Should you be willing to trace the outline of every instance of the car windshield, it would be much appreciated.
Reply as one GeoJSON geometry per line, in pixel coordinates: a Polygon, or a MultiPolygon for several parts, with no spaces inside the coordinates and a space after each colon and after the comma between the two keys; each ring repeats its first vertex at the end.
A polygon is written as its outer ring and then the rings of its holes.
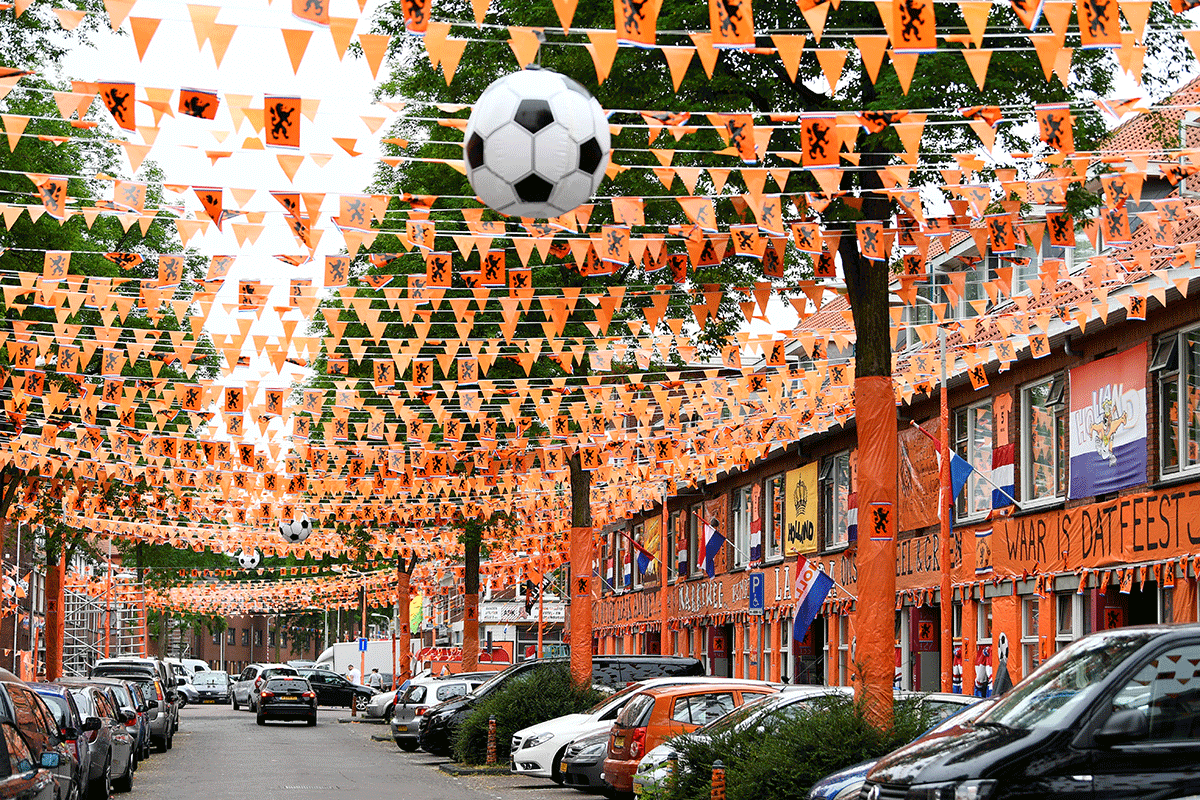
{"type": "Polygon", "coordinates": [[[587,711],[586,713],[590,715],[600,714],[622,705],[635,693],[641,689],[643,685],[642,683],[635,683],[602,700],[587,711]]]}
{"type": "Polygon", "coordinates": [[[194,685],[199,686],[206,686],[210,685],[223,686],[227,683],[228,679],[226,673],[220,672],[205,672],[197,676],[194,681],[194,685]]]}
{"type": "Polygon", "coordinates": [[[1015,729],[1052,728],[1061,726],[1079,706],[1089,698],[1099,683],[1153,637],[1154,633],[1142,630],[1118,630],[1084,638],[1065,648],[1005,695],[977,721],[977,725],[997,725],[1015,729]]]}

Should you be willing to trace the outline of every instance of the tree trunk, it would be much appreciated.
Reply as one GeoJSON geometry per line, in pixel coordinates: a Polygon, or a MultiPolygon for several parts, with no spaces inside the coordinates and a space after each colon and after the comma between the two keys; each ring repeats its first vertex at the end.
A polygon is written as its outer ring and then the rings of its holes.
{"type": "MultiPolygon", "coordinates": [[[[895,650],[895,534],[898,493],[897,426],[892,372],[888,281],[890,273],[887,261],[873,262],[860,256],[855,230],[845,230],[838,244],[856,333],[855,413],[858,448],[856,486],[860,521],[857,554],[859,597],[855,610],[857,694],[872,719],[882,727],[888,727],[892,721],[895,650]]],[[[890,154],[867,151],[861,155],[864,220],[887,224],[890,217],[890,201],[878,191],[883,188],[876,169],[886,165],[890,154]]]]}
{"type": "Polygon", "coordinates": [[[572,524],[569,541],[571,574],[570,585],[570,661],[572,677],[578,686],[590,686],[592,682],[592,643],[593,633],[592,606],[593,536],[590,503],[591,472],[583,469],[578,450],[569,460],[571,491],[572,524]]]}
{"type": "Polygon", "coordinates": [[[479,657],[479,622],[478,617],[479,567],[482,534],[468,533],[464,541],[465,555],[465,590],[463,620],[462,669],[465,673],[478,671],[479,657]]]}

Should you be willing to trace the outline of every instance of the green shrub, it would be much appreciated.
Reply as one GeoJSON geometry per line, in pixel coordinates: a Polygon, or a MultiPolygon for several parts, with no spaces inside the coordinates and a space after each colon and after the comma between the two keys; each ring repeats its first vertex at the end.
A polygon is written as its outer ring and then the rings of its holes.
{"type": "Polygon", "coordinates": [[[674,740],[681,760],[676,781],[663,792],[666,800],[705,800],[710,796],[712,763],[719,759],[725,766],[727,800],[804,800],[812,785],[828,774],[869,759],[879,757],[912,740],[931,725],[929,714],[912,701],[897,701],[892,728],[885,731],[875,727],[867,717],[862,706],[849,697],[833,696],[806,705],[804,710],[793,716],[777,715],[764,729],[728,730],[707,739],[684,735],[674,740]]]}
{"type": "Polygon", "coordinates": [[[508,761],[512,734],[524,728],[567,714],[584,712],[599,702],[604,695],[591,688],[579,689],[572,682],[569,670],[565,665],[548,664],[531,671],[528,675],[515,679],[507,686],[494,692],[479,703],[457,730],[453,750],[455,759],[470,764],[480,764],[486,761],[489,717],[495,716],[497,727],[497,759],[500,764],[508,761]]]}

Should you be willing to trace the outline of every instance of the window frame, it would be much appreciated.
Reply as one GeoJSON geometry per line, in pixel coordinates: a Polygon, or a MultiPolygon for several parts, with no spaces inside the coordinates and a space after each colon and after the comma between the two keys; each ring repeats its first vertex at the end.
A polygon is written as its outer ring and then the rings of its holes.
{"type": "Polygon", "coordinates": [[[986,472],[990,479],[992,468],[992,456],[995,446],[995,423],[991,397],[954,410],[954,451],[974,467],[955,503],[955,524],[975,522],[984,519],[991,510],[991,487],[981,475],[986,472]],[[984,412],[988,415],[989,425],[987,436],[986,457],[982,453],[983,447],[975,447],[978,412],[984,412]],[[982,497],[987,501],[976,511],[969,507],[969,499],[974,496],[982,497]]]}
{"type": "Polygon", "coordinates": [[[763,481],[763,507],[762,516],[764,547],[763,563],[772,563],[784,558],[784,539],[785,525],[784,514],[786,495],[785,473],[780,473],[769,477],[763,481]],[[774,515],[778,505],[778,518],[774,515]]]}
{"type": "Polygon", "coordinates": [[[729,549],[729,557],[727,563],[727,571],[741,571],[747,568],[750,562],[750,533],[752,513],[751,505],[752,499],[752,485],[748,484],[729,490],[729,535],[726,545],[729,549]]]}
{"type": "Polygon", "coordinates": [[[703,510],[703,503],[695,503],[688,507],[687,529],[688,533],[688,577],[698,577],[704,573],[699,564],[699,520],[703,510]]]}
{"type": "Polygon", "coordinates": [[[1019,490],[1023,508],[1028,508],[1065,502],[1069,481],[1069,452],[1063,452],[1068,446],[1068,415],[1069,399],[1067,395],[1066,378],[1062,373],[1056,373],[1022,386],[1020,392],[1021,414],[1020,462],[1021,478],[1019,490]],[[1050,495],[1034,496],[1033,432],[1034,428],[1032,394],[1034,390],[1046,386],[1048,401],[1057,381],[1064,386],[1062,402],[1056,405],[1046,404],[1052,410],[1051,452],[1053,460],[1051,466],[1056,484],[1050,495]]]}
{"type": "Polygon", "coordinates": [[[851,474],[850,463],[851,450],[848,449],[825,457],[822,461],[822,468],[819,474],[820,515],[822,542],[822,549],[826,551],[849,548],[849,496],[854,493],[853,478],[851,474]],[[844,491],[840,498],[837,493],[841,486],[841,477],[845,479],[844,491]],[[845,502],[839,506],[839,502],[843,497],[845,502]],[[840,528],[841,534],[836,534],[840,528]]]}
{"type": "MultiPolygon", "coordinates": [[[[1187,402],[1189,395],[1187,362],[1189,353],[1188,336],[1194,336],[1200,349],[1200,325],[1193,325],[1162,336],[1156,342],[1149,371],[1153,374],[1157,393],[1155,413],[1158,427],[1159,475],[1163,478],[1200,474],[1200,421],[1196,426],[1194,441],[1189,441],[1187,402]],[[1168,385],[1172,391],[1176,418],[1174,436],[1168,423],[1168,385]],[[1172,338],[1174,341],[1170,358],[1160,365],[1160,352],[1172,338]],[[1168,443],[1173,437],[1172,448],[1176,461],[1175,465],[1168,464],[1168,443]],[[1196,451],[1195,457],[1188,457],[1194,443],[1196,451]]],[[[1191,391],[1200,394],[1200,379],[1191,391]]],[[[1197,416],[1200,416],[1200,401],[1196,401],[1197,416]]],[[[1200,363],[1196,369],[1200,373],[1200,363]]]]}
{"type": "Polygon", "coordinates": [[[645,546],[644,537],[645,526],[644,521],[636,524],[629,533],[630,541],[626,542],[628,546],[630,558],[631,584],[633,590],[639,590],[643,588],[643,577],[638,565],[638,554],[633,547],[633,543],[636,542],[643,547],[645,546]]]}
{"type": "Polygon", "coordinates": [[[1040,643],[1041,611],[1038,595],[1030,595],[1021,597],[1021,655],[1022,675],[1028,675],[1041,664],[1040,643]],[[1031,624],[1030,609],[1034,610],[1031,624]]]}

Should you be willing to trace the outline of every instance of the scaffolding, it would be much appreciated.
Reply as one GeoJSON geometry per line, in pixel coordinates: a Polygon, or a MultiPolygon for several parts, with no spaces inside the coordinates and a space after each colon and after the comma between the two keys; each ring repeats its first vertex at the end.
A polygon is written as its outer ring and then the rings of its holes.
{"type": "Polygon", "coordinates": [[[119,581],[113,583],[109,591],[97,594],[67,589],[64,593],[64,623],[63,674],[67,676],[87,676],[92,665],[100,658],[108,657],[131,656],[144,657],[146,653],[146,610],[144,594],[140,585],[135,582],[119,581]]]}

